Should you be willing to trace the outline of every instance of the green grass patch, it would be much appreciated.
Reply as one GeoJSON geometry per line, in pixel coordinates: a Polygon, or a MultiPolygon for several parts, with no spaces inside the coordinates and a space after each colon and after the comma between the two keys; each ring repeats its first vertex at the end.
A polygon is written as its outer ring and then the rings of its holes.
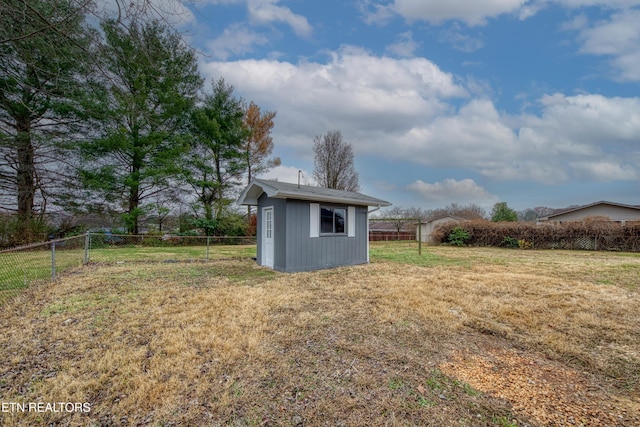
{"type": "Polygon", "coordinates": [[[372,242],[370,245],[370,258],[371,262],[384,261],[409,264],[427,267],[431,267],[441,265],[468,265],[467,261],[437,254],[430,249],[434,248],[423,244],[421,255],[419,252],[418,243],[412,241],[408,242],[404,241],[398,242],[372,242]]]}
{"type": "Polygon", "coordinates": [[[256,256],[256,249],[255,245],[211,245],[208,249],[206,245],[192,246],[164,246],[158,247],[126,245],[128,246],[113,246],[106,248],[91,249],[89,252],[89,261],[101,263],[124,262],[140,262],[202,260],[249,258],[256,256]]]}

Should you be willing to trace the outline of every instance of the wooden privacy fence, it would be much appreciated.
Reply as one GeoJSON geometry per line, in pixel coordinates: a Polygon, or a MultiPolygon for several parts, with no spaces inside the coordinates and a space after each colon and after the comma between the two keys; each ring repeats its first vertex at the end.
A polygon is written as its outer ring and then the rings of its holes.
{"type": "Polygon", "coordinates": [[[409,240],[416,240],[416,226],[417,220],[411,218],[401,219],[373,218],[369,218],[369,241],[396,241],[400,240],[404,241],[409,240]]]}
{"type": "Polygon", "coordinates": [[[416,240],[416,232],[405,232],[401,231],[400,233],[394,232],[371,232],[370,230],[369,237],[369,241],[397,241],[416,240]]]}

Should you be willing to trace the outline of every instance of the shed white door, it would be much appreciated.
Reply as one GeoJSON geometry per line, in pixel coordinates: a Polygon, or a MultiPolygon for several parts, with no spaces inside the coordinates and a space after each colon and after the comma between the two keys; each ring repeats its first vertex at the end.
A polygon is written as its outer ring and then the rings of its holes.
{"type": "Polygon", "coordinates": [[[263,220],[262,229],[262,255],[263,265],[272,268],[274,267],[274,230],[273,207],[263,208],[262,216],[263,220]]]}

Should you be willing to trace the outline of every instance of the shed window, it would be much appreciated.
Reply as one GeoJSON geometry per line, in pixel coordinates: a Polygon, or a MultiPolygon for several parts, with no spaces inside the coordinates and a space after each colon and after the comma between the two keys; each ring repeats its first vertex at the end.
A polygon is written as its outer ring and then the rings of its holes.
{"type": "Polygon", "coordinates": [[[335,207],[321,206],[320,213],[320,233],[325,234],[345,234],[346,230],[347,208],[335,207]]]}

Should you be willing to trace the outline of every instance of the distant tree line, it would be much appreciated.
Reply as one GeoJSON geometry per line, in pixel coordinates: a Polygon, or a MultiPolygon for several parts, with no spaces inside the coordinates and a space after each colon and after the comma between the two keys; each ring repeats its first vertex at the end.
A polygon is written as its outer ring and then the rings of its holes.
{"type": "Polygon", "coordinates": [[[0,5],[0,215],[0,233],[10,234],[12,244],[42,239],[50,230],[45,218],[52,212],[62,213],[71,228],[74,222],[68,218],[107,218],[130,233],[137,233],[151,221],[159,232],[172,219],[185,234],[195,229],[206,234],[245,233],[247,219],[230,206],[240,184],[280,162],[270,157],[273,149],[272,132],[276,111],[263,111],[253,102],[248,103],[234,95],[234,89],[221,78],[206,88],[198,69],[196,53],[146,0],[131,2],[114,1],[118,13],[108,14],[87,0],[4,0],[0,5]]]}
{"type": "Polygon", "coordinates": [[[445,207],[433,209],[424,209],[417,207],[404,208],[399,206],[392,207],[373,215],[372,219],[384,220],[392,225],[398,234],[404,229],[408,227],[412,228],[417,220],[425,220],[445,216],[450,216],[469,221],[476,220],[488,220],[495,223],[506,222],[533,222],[540,218],[547,216],[555,212],[555,209],[544,207],[529,208],[522,211],[516,211],[508,207],[507,202],[497,202],[493,207],[491,212],[489,213],[483,208],[475,204],[461,205],[457,203],[452,203],[445,207]]]}
{"type": "Polygon", "coordinates": [[[516,211],[508,207],[507,202],[500,202],[493,205],[491,213],[487,213],[485,209],[475,204],[461,205],[457,203],[452,203],[442,208],[430,209],[424,209],[417,207],[413,207],[405,208],[397,206],[383,210],[373,217],[383,218],[388,220],[397,219],[426,219],[444,216],[452,216],[467,220],[485,219],[494,222],[531,222],[554,213],[557,209],[545,207],[540,207],[530,208],[520,211],[516,211]]]}

